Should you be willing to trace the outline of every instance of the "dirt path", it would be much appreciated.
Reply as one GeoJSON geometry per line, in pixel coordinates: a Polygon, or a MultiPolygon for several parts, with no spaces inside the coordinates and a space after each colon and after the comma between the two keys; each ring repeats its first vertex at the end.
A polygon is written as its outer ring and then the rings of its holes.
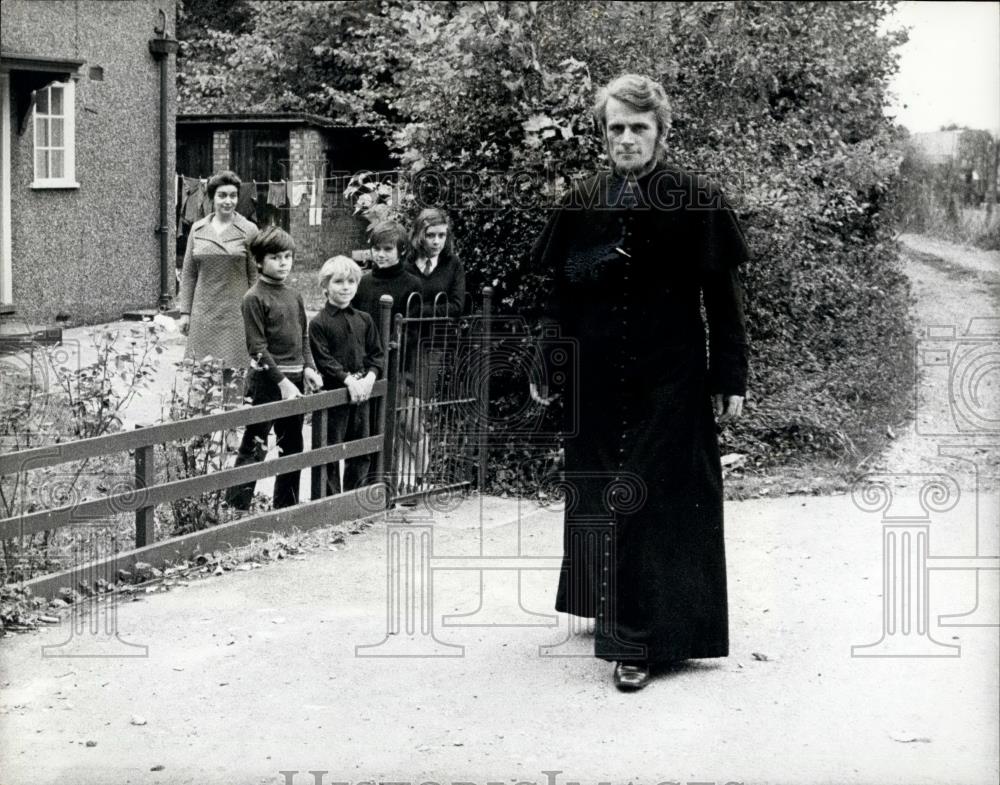
{"type": "MultiPolygon", "coordinates": [[[[473,612],[480,603],[480,574],[447,569],[442,557],[479,554],[479,520],[483,520],[486,548],[518,543],[526,557],[555,556],[560,550],[562,513],[510,501],[469,499],[459,510],[434,515],[433,632],[450,657],[357,658],[355,647],[386,639],[386,525],[351,539],[345,551],[320,550],[301,560],[193,583],[120,607],[117,626],[124,641],[148,646],[148,658],[67,659],[41,656],[42,645],[73,644],[66,628],[15,638],[0,648],[5,684],[0,716],[0,752],[6,785],[153,783],[315,785],[307,770],[327,770],[319,782],[549,783],[544,771],[562,771],[556,782],[690,782],[985,783],[997,781],[997,642],[994,628],[934,626],[933,637],[953,650],[928,643],[933,653],[959,654],[943,658],[852,658],[852,647],[879,641],[881,626],[881,537],[878,516],[862,512],[846,497],[743,501],[727,506],[731,657],[690,662],[634,695],[619,694],[610,683],[610,665],[590,657],[591,637],[573,633],[555,657],[541,655],[540,647],[567,639],[566,616],[557,626],[445,626],[441,616],[473,612]],[[298,770],[290,781],[278,772],[298,770]]],[[[485,572],[485,604],[501,610],[493,620],[510,623],[519,603],[532,613],[551,614],[556,576],[551,569],[524,569],[518,573],[485,572]]],[[[954,572],[932,586],[930,615],[968,611],[975,602],[973,576],[954,572]]],[[[966,507],[935,520],[933,551],[958,554],[970,548],[966,507]]]]}
{"type": "Polygon", "coordinates": [[[983,488],[996,488],[1000,463],[1000,450],[996,449],[1000,435],[1000,252],[987,252],[917,235],[902,235],[900,242],[914,297],[911,312],[918,340],[914,419],[900,429],[890,449],[868,468],[902,474],[945,471],[963,480],[966,485],[978,479],[983,488]],[[987,334],[970,334],[970,327],[973,331],[988,330],[987,334]]]}
{"type": "MultiPolygon", "coordinates": [[[[62,655],[102,644],[104,654],[123,654],[89,627],[62,626],[6,640],[0,646],[0,781],[7,785],[155,783],[325,785],[335,782],[594,783],[995,783],[999,775],[998,571],[987,569],[1000,550],[998,497],[973,480],[993,469],[989,433],[925,435],[914,426],[873,469],[886,473],[884,493],[744,501],[726,504],[731,650],[728,659],[694,661],[660,677],[638,695],[620,694],[610,684],[610,666],[591,657],[592,638],[551,613],[557,576],[550,563],[561,551],[562,511],[513,500],[470,498],[458,508],[407,512],[408,525],[432,525],[432,562],[400,583],[434,602],[423,618],[436,638],[386,634],[389,521],[303,557],[253,570],[188,582],[119,606],[114,626],[122,641],[147,647],[143,657],[68,658],[62,655]],[[383,642],[461,656],[364,657],[355,648],[383,642]],[[460,570],[460,559],[485,553],[520,555],[503,570],[460,570]],[[882,539],[904,526],[907,539],[886,568],[882,539]],[[931,572],[915,572],[917,552],[905,543],[926,543],[931,572]],[[486,626],[467,625],[479,605],[497,610],[486,626]],[[951,476],[929,494],[917,472],[951,476]],[[960,445],[963,461],[938,456],[942,443],[960,445]],[[422,595],[420,577],[434,580],[422,595]]],[[[920,238],[904,238],[915,288],[917,325],[958,324],[963,333],[968,317],[995,313],[998,259],[978,256],[966,265],[962,250],[932,249],[920,238]]],[[[937,433],[952,415],[939,407],[929,425],[937,433]]]]}

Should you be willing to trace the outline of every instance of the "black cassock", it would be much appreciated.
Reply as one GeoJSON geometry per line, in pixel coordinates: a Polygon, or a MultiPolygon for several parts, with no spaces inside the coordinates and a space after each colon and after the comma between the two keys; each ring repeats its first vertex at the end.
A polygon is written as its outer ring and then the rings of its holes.
{"type": "MultiPolygon", "coordinates": [[[[565,399],[565,473],[566,503],[563,564],[556,602],[556,610],[596,618],[595,654],[606,660],[650,659],[657,662],[728,655],[727,601],[720,456],[710,394],[744,395],[747,375],[746,339],[738,265],[749,256],[736,218],[717,188],[703,178],[661,165],[639,180],[604,173],[578,184],[551,217],[533,250],[530,270],[551,277],[551,295],[546,298],[546,311],[575,348],[565,399]],[[701,312],[702,295],[708,324],[708,342],[701,312]]],[[[564,357],[555,350],[542,353],[549,377],[564,357]]]]}

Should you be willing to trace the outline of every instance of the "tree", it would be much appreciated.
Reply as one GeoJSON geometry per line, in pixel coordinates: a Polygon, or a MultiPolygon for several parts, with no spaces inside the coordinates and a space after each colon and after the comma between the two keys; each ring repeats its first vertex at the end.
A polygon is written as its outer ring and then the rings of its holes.
{"type": "MultiPolygon", "coordinates": [[[[551,207],[572,181],[595,169],[603,153],[589,111],[595,87],[624,71],[650,74],[666,84],[674,109],[670,157],[684,167],[707,172],[720,182],[742,217],[755,258],[745,271],[754,357],[750,417],[733,435],[733,446],[767,460],[805,449],[850,456],[906,383],[907,290],[891,237],[890,205],[900,157],[897,131],[883,113],[902,33],[878,33],[892,5],[884,2],[827,3],[709,2],[700,3],[532,2],[435,3],[383,2],[364,18],[341,22],[342,4],[287,4],[280,71],[293,80],[280,94],[260,83],[250,92],[284,107],[300,106],[371,124],[394,124],[393,142],[410,177],[416,207],[435,202],[451,209],[472,285],[493,284],[510,310],[528,306],[545,288],[520,276],[519,266],[551,207]],[[336,62],[343,63],[355,89],[332,87],[336,62]]],[[[260,20],[273,11],[256,2],[260,20]]]]}
{"type": "Polygon", "coordinates": [[[356,94],[363,87],[368,69],[363,24],[368,15],[379,11],[377,0],[328,0],[324,2],[241,0],[231,5],[216,0],[206,6],[194,0],[182,0],[178,18],[178,34],[181,44],[177,81],[179,108],[185,112],[302,111],[353,121],[364,111],[364,101],[356,94]]]}

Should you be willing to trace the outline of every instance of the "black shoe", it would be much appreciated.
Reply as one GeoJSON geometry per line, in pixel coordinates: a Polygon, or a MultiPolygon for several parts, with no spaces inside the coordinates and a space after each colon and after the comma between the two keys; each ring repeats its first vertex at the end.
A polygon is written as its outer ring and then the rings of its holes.
{"type": "Polygon", "coordinates": [[[650,680],[650,667],[648,662],[641,661],[633,662],[617,662],[614,669],[613,679],[616,687],[622,691],[637,691],[646,686],[650,680]]]}

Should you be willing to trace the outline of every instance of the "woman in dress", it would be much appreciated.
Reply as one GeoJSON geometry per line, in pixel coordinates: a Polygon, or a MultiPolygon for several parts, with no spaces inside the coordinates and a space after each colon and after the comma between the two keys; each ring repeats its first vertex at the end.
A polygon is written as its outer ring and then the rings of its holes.
{"type": "Polygon", "coordinates": [[[224,385],[228,387],[232,380],[234,369],[243,369],[249,364],[241,306],[243,295],[257,279],[257,268],[246,247],[257,233],[257,226],[235,211],[242,180],[232,171],[222,171],[210,178],[207,185],[207,194],[212,201],[213,212],[193,224],[188,238],[182,271],[180,295],[180,330],[188,336],[186,356],[200,362],[208,357],[224,369],[224,385]]]}

